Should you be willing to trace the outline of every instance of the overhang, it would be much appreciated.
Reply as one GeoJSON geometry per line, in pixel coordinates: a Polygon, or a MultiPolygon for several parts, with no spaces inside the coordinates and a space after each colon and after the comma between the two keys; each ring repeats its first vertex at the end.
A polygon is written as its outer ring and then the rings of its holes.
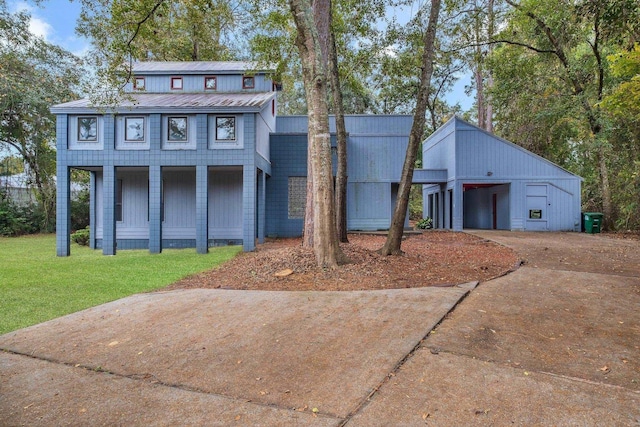
{"type": "Polygon", "coordinates": [[[116,107],[102,107],[93,105],[89,99],[83,99],[56,105],[50,108],[53,114],[73,114],[92,113],[102,110],[106,112],[124,113],[134,111],[138,113],[147,112],[163,112],[169,110],[213,112],[257,112],[262,110],[267,103],[276,96],[276,92],[251,92],[233,93],[222,92],[218,93],[132,93],[123,95],[116,107]]]}

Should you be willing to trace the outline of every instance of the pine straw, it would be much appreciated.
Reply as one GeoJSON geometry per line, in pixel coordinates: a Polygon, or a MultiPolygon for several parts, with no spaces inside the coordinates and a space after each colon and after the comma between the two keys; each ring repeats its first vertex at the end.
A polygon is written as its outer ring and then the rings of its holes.
{"type": "Polygon", "coordinates": [[[405,254],[401,256],[382,256],[375,251],[384,245],[385,236],[360,234],[349,234],[349,243],[340,246],[351,262],[333,270],[317,268],[313,250],[301,247],[301,239],[276,239],[259,246],[255,252],[242,253],[219,268],[185,278],[165,289],[207,288],[266,290],[338,290],[342,291],[404,288],[434,286],[447,286],[474,281],[484,281],[504,274],[514,268],[519,261],[518,257],[511,249],[468,234],[444,231],[429,231],[422,234],[409,236],[403,241],[402,248],[405,254]],[[294,270],[292,275],[275,278],[274,274],[286,269],[294,270]]]}

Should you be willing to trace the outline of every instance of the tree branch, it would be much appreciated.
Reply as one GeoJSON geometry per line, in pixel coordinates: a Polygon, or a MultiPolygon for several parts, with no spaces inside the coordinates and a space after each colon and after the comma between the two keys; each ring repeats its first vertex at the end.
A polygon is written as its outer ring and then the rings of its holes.
{"type": "Polygon", "coordinates": [[[503,44],[501,43],[523,47],[533,51],[537,53],[543,53],[556,54],[555,50],[537,48],[528,44],[511,40],[503,39],[496,39],[485,42],[467,44],[448,50],[442,52],[444,53],[451,53],[459,51],[465,49],[475,47],[492,45],[497,44],[503,44]]]}
{"type": "Polygon", "coordinates": [[[132,75],[132,70],[133,56],[132,49],[131,45],[138,35],[141,29],[142,25],[148,21],[155,13],[160,6],[164,3],[164,0],[158,0],[155,5],[142,20],[136,23],[136,27],[134,33],[128,41],[126,47],[129,54],[129,68],[127,77],[126,81],[128,82],[132,75]]]}

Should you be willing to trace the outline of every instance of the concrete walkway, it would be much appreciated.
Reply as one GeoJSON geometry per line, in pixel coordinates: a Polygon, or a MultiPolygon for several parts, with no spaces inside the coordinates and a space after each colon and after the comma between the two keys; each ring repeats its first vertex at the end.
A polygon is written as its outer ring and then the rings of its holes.
{"type": "Polygon", "coordinates": [[[514,247],[528,262],[512,274],[480,285],[470,284],[449,288],[424,288],[363,292],[264,292],[217,290],[192,290],[137,295],[1,336],[0,352],[0,425],[317,425],[322,426],[479,425],[640,425],[640,242],[614,240],[585,234],[480,232],[480,236],[514,247]],[[592,251],[603,251],[601,261],[612,267],[600,273],[588,272],[576,251],[586,245],[592,251]],[[616,259],[618,245],[633,245],[637,250],[626,260],[616,259]]]}

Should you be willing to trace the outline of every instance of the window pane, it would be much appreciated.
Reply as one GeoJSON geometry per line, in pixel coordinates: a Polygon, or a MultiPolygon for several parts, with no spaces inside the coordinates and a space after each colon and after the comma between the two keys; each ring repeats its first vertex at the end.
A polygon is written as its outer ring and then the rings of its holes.
{"type": "Polygon", "coordinates": [[[223,141],[235,141],[236,137],[235,134],[235,117],[216,117],[216,140],[223,141]]]}
{"type": "Polygon", "coordinates": [[[172,89],[182,89],[183,87],[183,82],[182,78],[178,77],[176,77],[171,79],[171,85],[172,89]]]}
{"type": "Polygon", "coordinates": [[[97,117],[78,117],[78,141],[97,141],[97,117]]]}
{"type": "Polygon", "coordinates": [[[177,142],[187,142],[187,117],[168,117],[168,141],[177,142]]]}
{"type": "Polygon", "coordinates": [[[135,77],[134,85],[135,89],[139,89],[141,90],[145,88],[145,81],[144,77],[137,77],[136,79],[135,77]]]}
{"type": "Polygon", "coordinates": [[[205,89],[211,90],[215,90],[217,86],[216,77],[205,77],[205,89]]]}
{"type": "Polygon", "coordinates": [[[244,76],[243,79],[243,88],[246,89],[250,89],[255,87],[255,82],[254,77],[250,76],[244,76]]]}
{"type": "Polygon", "coordinates": [[[132,142],[140,142],[145,140],[144,132],[144,117],[126,117],[125,120],[125,140],[132,142]]]}

